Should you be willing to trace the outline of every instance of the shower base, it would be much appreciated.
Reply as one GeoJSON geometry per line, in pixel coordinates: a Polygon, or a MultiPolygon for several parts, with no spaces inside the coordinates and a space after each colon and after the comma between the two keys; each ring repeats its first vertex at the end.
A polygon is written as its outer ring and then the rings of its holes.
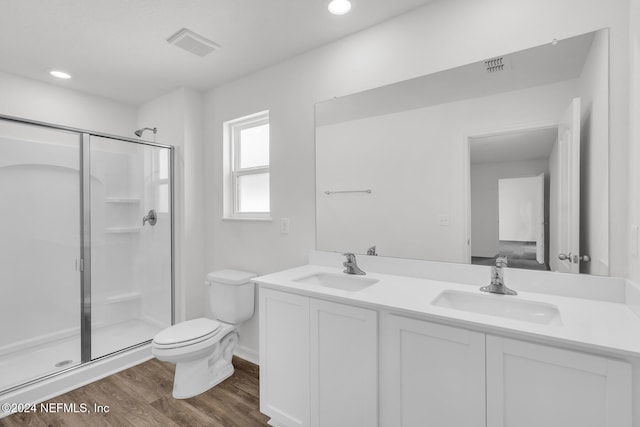
{"type": "MultiPolygon", "coordinates": [[[[4,355],[0,355],[0,393],[5,390],[28,382],[69,368],[80,364],[80,338],[78,333],[66,338],[29,347],[4,355]]],[[[121,323],[92,329],[92,359],[96,359],[149,340],[162,329],[142,320],[130,320],[121,323]]]]}

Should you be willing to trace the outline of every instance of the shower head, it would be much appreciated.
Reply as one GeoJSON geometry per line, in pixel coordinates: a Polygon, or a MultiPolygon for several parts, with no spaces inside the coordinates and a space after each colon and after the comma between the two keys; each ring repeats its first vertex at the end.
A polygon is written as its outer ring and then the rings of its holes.
{"type": "Polygon", "coordinates": [[[147,130],[151,130],[154,134],[154,136],[157,132],[157,128],[150,128],[147,127],[137,130],[134,132],[136,136],[141,137],[144,131],[147,130]]]}

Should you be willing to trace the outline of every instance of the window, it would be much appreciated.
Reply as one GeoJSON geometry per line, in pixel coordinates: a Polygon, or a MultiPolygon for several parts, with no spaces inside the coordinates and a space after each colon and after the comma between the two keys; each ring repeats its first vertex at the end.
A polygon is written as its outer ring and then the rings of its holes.
{"type": "Polygon", "coordinates": [[[269,144],[270,140],[269,113],[266,111],[224,123],[225,133],[225,144],[227,164],[226,182],[225,189],[227,193],[225,197],[225,218],[238,218],[261,219],[269,218],[270,208],[270,187],[269,144]]]}

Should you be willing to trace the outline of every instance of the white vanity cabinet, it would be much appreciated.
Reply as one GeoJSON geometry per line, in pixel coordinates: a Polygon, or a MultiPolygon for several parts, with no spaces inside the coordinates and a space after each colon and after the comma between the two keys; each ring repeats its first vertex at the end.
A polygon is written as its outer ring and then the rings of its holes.
{"type": "Polygon", "coordinates": [[[380,359],[380,426],[385,427],[400,426],[404,427],[432,425],[442,427],[484,426],[489,427],[632,427],[632,370],[630,364],[619,360],[489,335],[392,314],[384,314],[381,318],[380,359]]]}
{"type": "Polygon", "coordinates": [[[259,297],[260,354],[260,411],[271,417],[273,426],[304,427],[309,426],[309,302],[309,298],[293,294],[260,288],[259,297]]]}
{"type": "Polygon", "coordinates": [[[271,417],[270,423],[275,426],[293,427],[297,426],[368,427],[377,425],[378,377],[378,336],[376,311],[278,291],[261,287],[259,296],[260,324],[260,411],[271,417]]]}
{"type": "Polygon", "coordinates": [[[377,425],[378,373],[377,355],[378,349],[377,315],[376,311],[311,298],[310,303],[310,317],[311,413],[311,427],[368,427],[377,425]]]}
{"type": "Polygon", "coordinates": [[[630,364],[622,361],[515,340],[487,335],[486,341],[487,357],[487,427],[537,427],[541,426],[628,427],[632,426],[632,372],[630,364]]]}
{"type": "Polygon", "coordinates": [[[485,334],[390,314],[381,316],[380,333],[380,426],[387,427],[436,426],[441,427],[485,427],[485,334]]]}

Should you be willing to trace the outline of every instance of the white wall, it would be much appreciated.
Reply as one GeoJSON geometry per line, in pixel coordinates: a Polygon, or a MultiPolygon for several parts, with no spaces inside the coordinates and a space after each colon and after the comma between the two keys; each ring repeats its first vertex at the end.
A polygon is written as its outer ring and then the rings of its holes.
{"type": "MultiPolygon", "coordinates": [[[[181,88],[140,106],[138,110],[138,127],[158,127],[156,142],[176,146],[174,172],[176,195],[174,202],[175,221],[176,289],[176,321],[198,317],[206,313],[208,298],[204,284],[205,274],[203,263],[205,246],[203,230],[205,218],[203,197],[204,191],[202,178],[205,164],[203,153],[203,115],[202,94],[192,90],[181,88]]],[[[146,133],[144,137],[149,139],[151,134],[146,133]]]]}
{"type": "MultiPolygon", "coordinates": [[[[611,62],[610,225],[610,267],[612,275],[625,275],[627,262],[627,170],[619,165],[627,164],[629,43],[628,0],[520,0],[440,0],[410,13],[217,88],[206,95],[206,161],[211,167],[206,169],[206,210],[209,216],[206,231],[208,246],[205,263],[207,269],[233,267],[249,270],[262,274],[305,263],[307,249],[315,247],[314,212],[314,103],[335,97],[458,66],[594,30],[610,26],[611,62]],[[222,122],[262,110],[271,110],[272,205],[274,222],[240,222],[222,221],[222,181],[220,160],[222,156],[222,122]],[[277,218],[291,218],[291,234],[280,235],[277,218]]],[[[240,340],[246,345],[257,349],[256,317],[240,340]]]]}
{"type": "Polygon", "coordinates": [[[469,169],[467,149],[468,137],[510,131],[523,127],[549,126],[557,124],[566,106],[577,93],[577,81],[570,80],[553,84],[389,114],[316,127],[317,248],[321,250],[364,253],[368,247],[375,244],[379,255],[454,262],[468,262],[467,237],[467,214],[469,169]],[[324,195],[325,190],[347,190],[371,188],[372,194],[346,194],[324,195]],[[443,215],[448,218],[448,226],[438,222],[443,215]]]}
{"type": "Polygon", "coordinates": [[[32,80],[5,73],[0,72],[0,114],[17,117],[59,125],[110,134],[132,136],[136,125],[136,112],[134,106],[82,93],[61,87],[32,80]]]}
{"type": "Polygon", "coordinates": [[[549,159],[535,159],[525,161],[472,164],[470,173],[471,189],[471,256],[492,257],[500,252],[498,233],[498,180],[502,178],[512,178],[526,176],[534,176],[549,172],[549,159]]]}

